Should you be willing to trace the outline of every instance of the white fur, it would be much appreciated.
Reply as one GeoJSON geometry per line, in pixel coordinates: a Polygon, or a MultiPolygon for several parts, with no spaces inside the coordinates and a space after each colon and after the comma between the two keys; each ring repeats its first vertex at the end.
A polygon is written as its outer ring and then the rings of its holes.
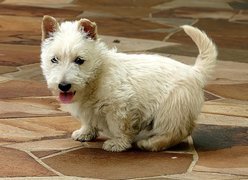
{"type": "Polygon", "coordinates": [[[92,40],[86,37],[87,33],[83,33],[78,30],[78,21],[73,22],[65,22],[60,25],[58,30],[49,38],[45,39],[42,44],[41,53],[41,64],[48,86],[56,96],[59,93],[58,84],[63,81],[68,82],[72,84],[72,89],[77,91],[72,104],[62,104],[63,108],[81,121],[82,125],[81,129],[76,131],[72,134],[72,138],[76,140],[87,141],[93,139],[98,136],[100,131],[111,138],[104,143],[103,148],[109,151],[122,151],[128,149],[134,144],[142,149],[153,151],[157,151],[165,149],[178,143],[185,138],[191,133],[194,126],[194,122],[199,114],[204,101],[203,88],[209,75],[213,68],[216,60],[217,52],[215,46],[206,34],[196,28],[189,26],[182,26],[186,33],[191,37],[198,47],[200,53],[194,66],[189,66],[181,63],[169,58],[156,55],[118,53],[113,50],[109,50],[104,43],[99,40],[92,40]],[[80,66],[72,62],[78,56],[83,57],[86,61],[80,66]],[[50,60],[55,54],[59,59],[59,64],[52,64],[50,60]]]}

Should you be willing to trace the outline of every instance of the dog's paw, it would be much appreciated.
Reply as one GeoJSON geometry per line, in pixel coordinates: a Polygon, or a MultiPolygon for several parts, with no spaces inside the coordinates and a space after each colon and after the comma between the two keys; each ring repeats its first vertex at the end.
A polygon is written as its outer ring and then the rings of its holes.
{"type": "Polygon", "coordinates": [[[115,152],[119,152],[124,151],[130,148],[131,148],[131,144],[122,139],[112,139],[105,141],[103,145],[103,149],[107,151],[115,152]]]}
{"type": "Polygon", "coordinates": [[[72,134],[71,136],[72,138],[73,139],[77,141],[82,141],[80,142],[89,141],[95,139],[97,136],[96,132],[92,131],[94,130],[87,132],[87,133],[82,130],[83,129],[77,129],[79,130],[75,130],[72,134]]]}

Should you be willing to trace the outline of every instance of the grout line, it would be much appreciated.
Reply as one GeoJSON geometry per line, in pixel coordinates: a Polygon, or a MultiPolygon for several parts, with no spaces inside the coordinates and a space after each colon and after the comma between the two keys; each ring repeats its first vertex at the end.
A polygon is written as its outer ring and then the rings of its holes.
{"type": "MultiPolygon", "coordinates": [[[[205,93],[206,91],[207,93],[217,97],[221,99],[226,99],[224,97],[220,96],[209,91],[204,89],[205,93]]],[[[216,100],[216,99],[215,98],[215,100],[216,100]]],[[[211,101],[212,101],[212,100],[211,99],[211,101]]]]}
{"type": "Polygon", "coordinates": [[[224,175],[239,176],[243,176],[247,178],[247,175],[243,174],[233,173],[219,172],[210,171],[198,170],[194,170],[194,172],[210,173],[214,174],[218,174],[223,175],[224,173],[224,175]]]}
{"type": "Polygon", "coordinates": [[[192,172],[194,167],[199,159],[198,153],[197,152],[194,146],[193,140],[191,135],[190,137],[189,135],[188,140],[189,144],[193,147],[193,160],[189,167],[187,171],[188,173],[192,172]]]}
{"type": "MultiPolygon", "coordinates": [[[[163,42],[166,41],[172,36],[176,33],[183,30],[183,29],[179,27],[176,31],[170,33],[162,40],[163,42]]],[[[196,20],[194,21],[190,24],[192,26],[198,22],[198,19],[194,19],[196,20]]]]}
{"type": "Polygon", "coordinates": [[[235,115],[222,113],[214,112],[201,111],[201,113],[210,114],[217,115],[221,115],[233,117],[247,118],[248,118],[248,116],[244,115],[235,115]]]}
{"type": "Polygon", "coordinates": [[[40,161],[42,160],[38,158],[29,151],[23,151],[25,152],[30,156],[37,162],[44,167],[50,171],[51,171],[57,175],[60,176],[65,176],[63,174],[53,169],[42,161],[40,161]]]}
{"type": "Polygon", "coordinates": [[[81,145],[79,146],[77,146],[77,147],[66,150],[62,150],[61,152],[55,153],[44,157],[40,158],[41,160],[53,157],[55,156],[64,154],[72,151],[84,148],[86,147],[81,145]]]}

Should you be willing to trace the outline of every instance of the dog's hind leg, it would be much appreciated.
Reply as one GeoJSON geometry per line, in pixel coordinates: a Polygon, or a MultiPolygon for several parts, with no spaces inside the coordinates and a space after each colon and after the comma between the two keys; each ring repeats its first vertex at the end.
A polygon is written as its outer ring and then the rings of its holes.
{"type": "Polygon", "coordinates": [[[173,146],[177,144],[183,140],[183,138],[174,134],[165,134],[161,135],[156,135],[151,137],[147,139],[139,140],[140,141],[136,142],[136,146],[141,149],[149,151],[161,151],[173,146]]]}

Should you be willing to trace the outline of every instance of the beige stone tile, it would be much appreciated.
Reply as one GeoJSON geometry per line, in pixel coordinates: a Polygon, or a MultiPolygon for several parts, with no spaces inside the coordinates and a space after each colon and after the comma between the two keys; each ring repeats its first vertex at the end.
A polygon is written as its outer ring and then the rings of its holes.
{"type": "Polygon", "coordinates": [[[205,172],[200,172],[195,171],[188,173],[184,174],[172,175],[165,176],[166,178],[170,178],[174,180],[198,180],[200,179],[215,180],[219,179],[224,180],[228,180],[241,179],[246,178],[246,176],[242,176],[230,174],[221,173],[205,172]]]}
{"type": "Polygon", "coordinates": [[[179,7],[171,9],[162,10],[154,13],[153,12],[152,17],[155,17],[168,18],[168,17],[177,19],[184,18],[192,18],[192,20],[203,18],[220,19],[229,19],[233,16],[234,16],[236,12],[230,9],[211,8],[199,7],[187,7],[183,6],[185,7],[179,7]]]}
{"type": "Polygon", "coordinates": [[[107,44],[109,48],[114,48],[116,47],[118,51],[122,52],[126,52],[145,51],[150,49],[162,47],[169,46],[174,46],[175,44],[176,43],[161,42],[163,41],[149,40],[139,39],[131,38],[127,38],[115,36],[100,36],[101,40],[107,44]],[[119,40],[119,43],[114,43],[115,40],[119,40]]]}
{"type": "Polygon", "coordinates": [[[0,133],[1,131],[0,137],[1,141],[6,142],[17,142],[32,141],[36,140],[47,139],[63,137],[68,137],[74,130],[79,128],[80,127],[79,122],[76,121],[69,117],[50,117],[52,118],[45,117],[41,117],[39,118],[25,118],[5,119],[1,119],[0,122],[0,133]]]}
{"type": "Polygon", "coordinates": [[[67,115],[67,113],[61,111],[59,108],[57,101],[53,98],[45,97],[38,98],[34,98],[30,97],[32,98],[23,98],[4,100],[0,100],[0,118],[10,118],[27,117],[48,116],[58,116],[67,115]]]}
{"type": "Polygon", "coordinates": [[[18,71],[17,68],[10,66],[0,66],[0,76],[2,74],[14,72],[18,71]]]}
{"type": "Polygon", "coordinates": [[[38,163],[31,157],[27,154],[18,150],[7,148],[0,147],[0,152],[1,150],[0,157],[0,170],[1,168],[0,175],[2,177],[14,177],[23,176],[21,177],[30,176],[55,176],[55,174],[44,167],[38,163]]]}
{"type": "Polygon", "coordinates": [[[243,104],[239,104],[234,102],[222,102],[217,100],[215,101],[208,101],[204,103],[202,110],[203,113],[217,114],[222,115],[236,116],[243,117],[248,117],[248,106],[243,104]]]}
{"type": "Polygon", "coordinates": [[[81,177],[69,176],[55,176],[57,177],[52,176],[49,176],[45,177],[18,177],[4,178],[0,178],[0,180],[51,180],[49,179],[54,180],[99,180],[101,179],[85,178],[81,177]]]}
{"type": "Polygon", "coordinates": [[[61,139],[43,140],[30,142],[18,143],[7,145],[5,147],[28,151],[49,151],[54,150],[58,151],[65,150],[82,146],[83,148],[83,144],[80,142],[72,140],[74,139],[68,138],[66,139],[61,139]]]}
{"type": "Polygon", "coordinates": [[[93,148],[84,148],[41,160],[54,169],[66,175],[86,177],[94,178],[113,179],[123,179],[139,177],[151,177],[166,174],[182,173],[187,171],[187,169],[190,164],[192,159],[192,155],[186,154],[180,154],[159,152],[155,153],[137,151],[139,152],[132,151],[119,153],[107,152],[101,149],[93,148]],[[172,158],[176,156],[178,158],[172,158]]]}
{"type": "MultiPolygon", "coordinates": [[[[3,75],[1,76],[6,77],[11,79],[20,80],[30,80],[41,81],[45,82],[44,75],[43,77],[42,71],[40,65],[40,63],[36,63],[34,64],[26,65],[18,67],[19,71],[9,72],[7,74],[7,72],[3,75]]],[[[1,72],[1,68],[0,66],[0,70],[1,72]]],[[[13,66],[12,68],[14,68],[13,66]]]]}
{"type": "Polygon", "coordinates": [[[244,117],[238,117],[222,115],[214,114],[201,113],[199,117],[198,116],[197,124],[202,124],[215,125],[233,126],[248,127],[248,118],[244,117]]]}

